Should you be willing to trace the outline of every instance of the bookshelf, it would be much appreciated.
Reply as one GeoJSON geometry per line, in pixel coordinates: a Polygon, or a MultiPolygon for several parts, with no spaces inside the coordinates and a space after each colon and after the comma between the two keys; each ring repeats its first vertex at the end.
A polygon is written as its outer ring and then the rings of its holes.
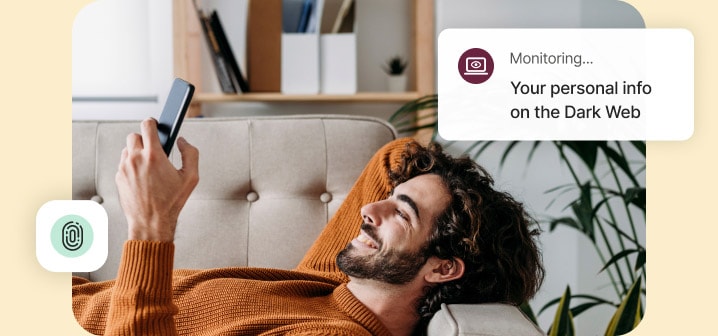
{"type": "Polygon", "coordinates": [[[365,102],[389,103],[398,102],[404,102],[421,97],[418,92],[403,92],[399,93],[385,92],[359,92],[355,94],[324,94],[306,95],[284,94],[278,92],[276,93],[253,93],[233,94],[211,93],[200,93],[195,97],[200,101],[206,103],[241,102],[317,102],[340,103],[365,102]]]}
{"type": "Polygon", "coordinates": [[[409,101],[435,92],[434,63],[435,50],[434,45],[434,0],[411,0],[412,11],[406,15],[411,15],[411,60],[414,64],[412,73],[409,77],[414,79],[410,85],[411,91],[395,93],[391,92],[362,92],[338,95],[333,94],[291,95],[279,93],[252,93],[230,94],[207,92],[202,91],[202,75],[201,58],[202,48],[207,48],[204,44],[202,33],[191,0],[173,0],[173,31],[174,53],[174,72],[176,76],[184,78],[193,83],[197,88],[189,116],[197,116],[201,114],[201,105],[211,103],[247,102],[290,103],[400,103],[409,101]]]}

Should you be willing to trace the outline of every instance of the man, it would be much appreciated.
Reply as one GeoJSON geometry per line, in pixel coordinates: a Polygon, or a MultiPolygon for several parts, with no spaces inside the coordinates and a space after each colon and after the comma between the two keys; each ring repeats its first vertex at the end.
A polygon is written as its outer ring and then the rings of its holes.
{"type": "Polygon", "coordinates": [[[510,196],[492,189],[493,180],[484,170],[469,159],[454,159],[443,153],[437,144],[425,148],[408,139],[395,140],[381,148],[369,162],[344,202],[294,271],[254,268],[233,268],[196,271],[172,270],[174,233],[179,213],[198,181],[198,150],[181,138],[176,142],[182,157],[182,168],[178,170],[168,161],[158,141],[155,120],[149,119],[142,122],[142,134],[129,134],[116,177],[122,207],[128,222],[128,240],[125,244],[117,280],[95,283],[79,278],[73,278],[73,309],[80,324],[91,332],[118,335],[148,334],[341,335],[409,335],[423,332],[426,323],[443,303],[501,302],[519,304],[532,297],[542,282],[543,271],[531,221],[520,204],[510,196]]]}

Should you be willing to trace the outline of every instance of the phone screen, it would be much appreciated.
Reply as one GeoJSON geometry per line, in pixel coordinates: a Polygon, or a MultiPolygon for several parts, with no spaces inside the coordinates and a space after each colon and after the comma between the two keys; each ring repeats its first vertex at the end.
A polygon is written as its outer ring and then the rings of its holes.
{"type": "Polygon", "coordinates": [[[160,141],[166,154],[169,155],[178,133],[186,112],[189,106],[194,90],[193,85],[179,78],[175,78],[169,93],[158,122],[158,132],[160,141]]]}

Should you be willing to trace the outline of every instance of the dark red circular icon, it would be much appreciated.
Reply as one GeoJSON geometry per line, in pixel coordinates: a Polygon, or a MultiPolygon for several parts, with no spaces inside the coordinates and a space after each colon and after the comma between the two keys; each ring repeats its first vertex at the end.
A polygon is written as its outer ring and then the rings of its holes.
{"type": "Polygon", "coordinates": [[[486,51],[480,48],[473,48],[465,51],[459,59],[458,68],[459,73],[464,80],[473,84],[479,84],[484,82],[490,78],[494,69],[494,63],[490,54],[486,51]]]}

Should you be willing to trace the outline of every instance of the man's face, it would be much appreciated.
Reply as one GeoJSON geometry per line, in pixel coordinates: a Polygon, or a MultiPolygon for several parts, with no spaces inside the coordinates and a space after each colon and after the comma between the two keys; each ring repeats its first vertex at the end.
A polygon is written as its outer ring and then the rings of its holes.
{"type": "Polygon", "coordinates": [[[337,259],[337,264],[342,271],[351,277],[377,280],[393,284],[403,284],[413,280],[426,261],[425,249],[428,238],[433,229],[437,218],[448,206],[450,201],[450,194],[438,175],[424,174],[413,178],[397,186],[390,197],[384,200],[365,205],[360,211],[364,222],[361,227],[360,234],[341,251],[337,259]]]}

